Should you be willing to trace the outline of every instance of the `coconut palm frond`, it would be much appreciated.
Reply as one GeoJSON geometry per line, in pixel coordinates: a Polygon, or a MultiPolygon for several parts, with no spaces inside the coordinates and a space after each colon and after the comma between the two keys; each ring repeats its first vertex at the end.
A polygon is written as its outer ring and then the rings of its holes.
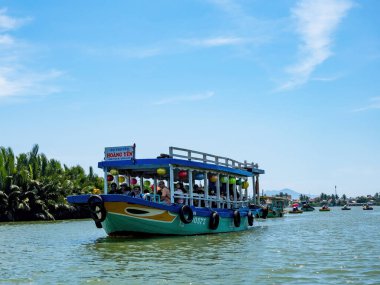
{"type": "Polygon", "coordinates": [[[39,145],[37,144],[35,144],[32,148],[32,149],[29,154],[30,154],[30,158],[37,158],[38,153],[39,149],[39,145]]]}
{"type": "Polygon", "coordinates": [[[46,174],[47,167],[48,163],[48,160],[45,154],[42,153],[39,157],[40,158],[41,172],[41,176],[45,176],[46,174]]]}
{"type": "Polygon", "coordinates": [[[5,149],[5,166],[8,173],[8,175],[13,175],[15,172],[16,174],[15,159],[14,153],[12,149],[12,148],[9,147],[5,149]]]}

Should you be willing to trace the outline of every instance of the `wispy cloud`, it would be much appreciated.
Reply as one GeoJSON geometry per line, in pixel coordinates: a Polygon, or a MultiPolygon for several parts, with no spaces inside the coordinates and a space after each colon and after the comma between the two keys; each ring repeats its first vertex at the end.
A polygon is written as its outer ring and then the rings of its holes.
{"type": "Polygon", "coordinates": [[[369,102],[367,106],[353,110],[355,112],[361,112],[376,109],[380,109],[380,97],[373,97],[369,99],[369,102]]]}
{"type": "Polygon", "coordinates": [[[133,59],[140,59],[142,60],[154,57],[188,52],[195,48],[215,48],[225,46],[236,46],[245,44],[254,41],[238,37],[218,36],[220,37],[201,38],[179,39],[155,43],[149,46],[131,47],[100,47],[96,48],[92,47],[81,48],[85,53],[92,56],[109,57],[111,56],[121,58],[126,60],[133,59]]]}
{"type": "Polygon", "coordinates": [[[177,104],[185,102],[189,102],[200,101],[208,99],[214,96],[215,94],[216,93],[210,91],[208,92],[185,96],[179,96],[167,98],[162,99],[154,103],[156,105],[173,104],[177,104]]]}
{"type": "Polygon", "coordinates": [[[247,40],[237,37],[212,37],[214,38],[196,39],[184,39],[179,41],[181,42],[188,45],[199,47],[216,47],[220,46],[239,45],[244,43],[248,41],[247,40]]]}
{"type": "Polygon", "coordinates": [[[23,60],[25,56],[25,45],[19,44],[20,40],[12,36],[11,32],[17,29],[26,23],[30,21],[30,18],[19,19],[13,18],[6,13],[9,12],[5,9],[0,9],[0,99],[9,98],[19,96],[41,95],[45,95],[57,92],[60,90],[56,87],[51,85],[51,80],[55,79],[61,76],[62,72],[56,70],[40,71],[31,70],[31,68],[25,65],[23,60]]]}
{"type": "Polygon", "coordinates": [[[299,62],[287,68],[287,73],[292,77],[277,90],[280,91],[289,90],[304,84],[309,80],[310,76],[317,67],[328,59],[332,54],[331,48],[333,40],[333,35],[339,24],[343,18],[354,4],[349,0],[300,0],[292,10],[292,15],[296,23],[296,31],[300,37],[301,43],[299,50],[299,62]]]}
{"type": "Polygon", "coordinates": [[[1,70],[0,68],[0,98],[19,96],[27,95],[40,96],[46,95],[59,92],[60,90],[59,88],[45,83],[55,79],[61,77],[62,72],[56,70],[46,71],[43,73],[35,73],[24,71],[19,71],[15,69],[1,70]]]}
{"type": "Polygon", "coordinates": [[[144,59],[153,57],[161,55],[165,53],[165,49],[156,45],[155,46],[147,47],[139,46],[141,47],[129,47],[131,48],[125,47],[96,47],[98,48],[90,47],[80,47],[85,53],[92,56],[101,57],[105,57],[105,56],[109,57],[111,56],[126,59],[144,59]]]}

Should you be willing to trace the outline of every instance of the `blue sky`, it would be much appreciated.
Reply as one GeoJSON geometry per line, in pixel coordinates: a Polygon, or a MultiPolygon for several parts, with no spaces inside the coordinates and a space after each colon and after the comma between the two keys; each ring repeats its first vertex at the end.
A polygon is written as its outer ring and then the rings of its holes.
{"type": "Polygon", "coordinates": [[[4,1],[0,0],[0,114],[1,128],[0,145],[13,148],[16,154],[29,151],[36,142],[46,155],[70,166],[79,164],[87,169],[102,159],[104,147],[137,144],[137,157],[154,157],[167,151],[169,146],[177,146],[259,163],[266,173],[261,180],[261,188],[265,190],[289,188],[302,193],[318,194],[322,192],[332,194],[336,184],[338,194],[356,195],[380,193],[380,72],[380,1],[326,0],[241,1],[225,0],[89,1],[4,1]]]}

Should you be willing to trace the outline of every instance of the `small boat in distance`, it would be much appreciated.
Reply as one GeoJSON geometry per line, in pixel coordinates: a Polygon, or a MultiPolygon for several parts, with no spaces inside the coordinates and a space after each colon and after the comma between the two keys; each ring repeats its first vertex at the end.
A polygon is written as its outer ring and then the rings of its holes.
{"type": "Polygon", "coordinates": [[[345,205],[340,209],[343,210],[351,210],[351,209],[348,205],[347,203],[346,205],[345,205]]]}
{"type": "Polygon", "coordinates": [[[330,209],[327,205],[323,205],[325,206],[321,206],[323,207],[318,210],[322,212],[323,211],[330,211],[330,209]]]}
{"type": "MultiPolygon", "coordinates": [[[[261,206],[262,210],[258,212],[257,218],[261,218],[265,219],[268,218],[274,218],[283,217],[285,205],[287,205],[288,201],[286,198],[273,196],[261,196],[260,198],[261,206]]],[[[255,205],[251,206],[249,207],[253,209],[254,209],[255,205]]]]}
{"type": "MultiPolygon", "coordinates": [[[[192,235],[242,231],[253,225],[256,212],[248,207],[249,202],[248,193],[248,179],[252,180],[253,187],[258,189],[258,183],[259,175],[265,173],[255,163],[239,162],[230,158],[213,155],[192,150],[173,147],[169,147],[169,154],[163,154],[156,158],[135,159],[135,145],[105,148],[105,160],[98,163],[98,167],[104,170],[104,194],[98,195],[89,194],[66,197],[69,203],[88,207],[92,218],[98,228],[103,228],[109,236],[142,235],[192,235]],[[124,193],[117,189],[118,182],[122,182],[124,193]],[[108,194],[109,183],[113,194],[108,194]],[[129,188],[134,188],[132,193],[129,188]]],[[[254,191],[253,203],[260,201],[258,191],[254,191]]]]}
{"type": "Polygon", "coordinates": [[[316,209],[307,202],[302,202],[303,206],[302,205],[301,210],[306,211],[313,211],[316,209]]]}
{"type": "Polygon", "coordinates": [[[289,214],[300,214],[304,212],[302,210],[293,208],[291,211],[288,211],[289,214]]]}
{"type": "Polygon", "coordinates": [[[298,208],[299,206],[299,204],[298,203],[294,203],[292,206],[292,210],[287,213],[292,214],[300,214],[304,212],[298,208]]]}
{"type": "Polygon", "coordinates": [[[373,206],[372,208],[369,204],[365,204],[364,206],[363,204],[363,210],[373,210],[373,206]]]}

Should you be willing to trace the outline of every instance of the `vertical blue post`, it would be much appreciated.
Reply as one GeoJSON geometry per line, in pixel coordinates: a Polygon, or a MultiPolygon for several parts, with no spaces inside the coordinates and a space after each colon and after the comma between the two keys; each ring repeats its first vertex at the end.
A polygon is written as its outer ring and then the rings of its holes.
{"type": "Polygon", "coordinates": [[[174,185],[174,169],[172,165],[170,163],[169,167],[170,169],[170,178],[169,176],[170,190],[171,202],[173,205],[174,201],[174,190],[175,192],[174,185]]]}
{"type": "Polygon", "coordinates": [[[227,208],[230,208],[230,198],[229,183],[229,176],[227,176],[226,190],[226,194],[227,198],[226,196],[227,202],[227,208]]]}
{"type": "Polygon", "coordinates": [[[189,169],[188,172],[189,172],[188,177],[189,175],[189,185],[190,201],[190,206],[193,206],[193,170],[189,169]]]}
{"type": "Polygon", "coordinates": [[[108,194],[108,187],[107,174],[108,176],[107,171],[107,167],[105,167],[103,168],[104,174],[104,194],[108,194]]]}
{"type": "Polygon", "coordinates": [[[211,206],[208,197],[209,199],[208,191],[209,193],[208,177],[207,179],[208,173],[209,172],[205,171],[204,184],[204,193],[205,203],[205,207],[207,207],[211,206]]]}
{"type": "Polygon", "coordinates": [[[221,206],[220,199],[221,201],[220,192],[220,180],[219,182],[220,176],[218,172],[217,177],[216,187],[217,193],[217,207],[220,208],[221,206]]]}

